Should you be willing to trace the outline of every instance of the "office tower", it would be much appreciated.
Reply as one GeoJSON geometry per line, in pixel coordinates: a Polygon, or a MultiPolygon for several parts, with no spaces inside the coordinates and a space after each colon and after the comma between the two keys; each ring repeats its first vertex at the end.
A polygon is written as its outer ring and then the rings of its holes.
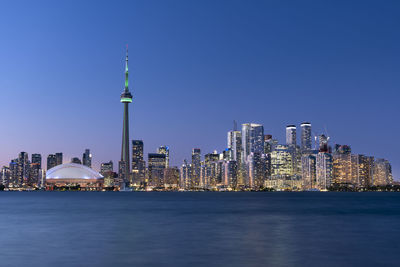
{"type": "Polygon", "coordinates": [[[174,189],[179,187],[179,169],[176,167],[169,167],[164,169],[164,177],[165,187],[168,188],[172,188],[174,189]]]}
{"type": "Polygon", "coordinates": [[[266,155],[258,152],[251,152],[248,156],[246,161],[247,165],[247,176],[245,180],[245,185],[253,189],[258,189],[263,188],[266,177],[266,155]]]}
{"type": "Polygon", "coordinates": [[[316,178],[317,188],[321,190],[327,190],[331,185],[332,181],[332,177],[333,159],[331,154],[324,152],[319,152],[316,156],[316,178]]]}
{"type": "Polygon", "coordinates": [[[376,159],[373,166],[373,185],[376,186],[385,186],[389,185],[393,183],[392,171],[390,163],[387,160],[383,159],[376,159]]]}
{"type": "Polygon", "coordinates": [[[237,182],[238,166],[236,161],[224,161],[223,164],[223,185],[230,188],[235,189],[237,188],[237,182]]]}
{"type": "Polygon", "coordinates": [[[123,103],[124,107],[123,125],[122,140],[121,159],[119,162],[119,178],[123,184],[124,183],[123,187],[129,182],[130,178],[130,164],[129,153],[130,155],[129,146],[129,105],[132,101],[132,95],[129,91],[128,84],[128,48],[127,50],[126,56],[125,75],[125,87],[123,92],[121,95],[120,102],[123,103]]]}
{"type": "Polygon", "coordinates": [[[144,144],[142,140],[132,140],[132,183],[137,184],[141,184],[145,183],[145,174],[146,168],[144,158],[144,144]]]}
{"type": "Polygon", "coordinates": [[[9,185],[11,173],[10,168],[11,167],[3,166],[1,170],[1,172],[0,183],[6,187],[10,186],[9,185]]]}
{"type": "Polygon", "coordinates": [[[150,153],[148,155],[148,171],[149,185],[155,187],[163,187],[164,185],[164,178],[163,176],[166,163],[166,154],[150,153]]]}
{"type": "Polygon", "coordinates": [[[209,153],[205,155],[204,166],[204,172],[203,177],[204,175],[203,182],[205,187],[212,187],[216,186],[217,182],[217,163],[219,160],[219,155],[216,150],[212,153],[209,153]]]}
{"type": "Polygon", "coordinates": [[[302,179],[303,189],[307,190],[311,189],[315,189],[317,188],[316,177],[316,155],[312,154],[307,154],[302,156],[301,160],[302,170],[302,179]]]}
{"type": "Polygon", "coordinates": [[[294,125],[287,125],[286,128],[286,145],[291,146],[296,146],[297,142],[296,141],[296,126],[294,125]]]}
{"type": "Polygon", "coordinates": [[[374,161],[374,157],[369,157],[364,155],[354,154],[355,155],[351,155],[352,175],[352,181],[353,185],[362,188],[367,188],[371,186],[372,184],[372,170],[374,161]]]}
{"type": "Polygon", "coordinates": [[[92,167],[92,154],[91,154],[89,149],[85,149],[85,152],[83,153],[82,160],[82,164],[90,168],[92,167]]]}
{"type": "Polygon", "coordinates": [[[252,152],[256,152],[261,154],[264,153],[264,129],[262,125],[261,124],[249,123],[244,123],[246,124],[242,124],[242,141],[243,157],[242,157],[244,161],[247,160],[248,155],[252,152]]]}
{"type": "Polygon", "coordinates": [[[33,154],[32,153],[31,158],[30,175],[28,183],[30,185],[39,185],[41,178],[40,176],[41,174],[42,165],[41,167],[42,160],[41,155],[39,154],[33,154]]]}
{"type": "Polygon", "coordinates": [[[17,181],[18,165],[18,158],[16,159],[12,159],[9,164],[10,175],[9,182],[9,187],[18,187],[17,181]]]}
{"type": "Polygon", "coordinates": [[[311,123],[307,122],[305,122],[301,124],[301,147],[302,151],[304,151],[311,150],[312,148],[311,123]]]}
{"type": "Polygon", "coordinates": [[[180,188],[185,189],[189,189],[191,186],[191,178],[192,172],[191,167],[190,163],[189,165],[185,159],[180,170],[180,188]]]}
{"type": "Polygon", "coordinates": [[[329,138],[330,137],[328,137],[323,134],[319,136],[319,152],[321,152],[330,153],[329,148],[328,142],[329,138]]]}
{"type": "Polygon", "coordinates": [[[230,160],[234,160],[235,161],[240,165],[242,161],[241,159],[242,151],[242,133],[239,131],[233,130],[235,131],[229,131],[228,134],[227,146],[230,150],[231,151],[231,155],[230,160]]]}
{"type": "Polygon", "coordinates": [[[14,177],[14,185],[18,186],[19,187],[23,185],[23,184],[27,184],[28,182],[30,171],[30,164],[28,156],[28,153],[24,152],[20,152],[18,157],[17,164],[17,170],[16,177],[14,177]]]}
{"type": "Polygon", "coordinates": [[[336,144],[333,154],[333,175],[332,184],[336,186],[350,186],[353,184],[352,169],[351,150],[350,146],[344,145],[340,145],[336,144]]]}
{"type": "Polygon", "coordinates": [[[201,150],[198,148],[194,148],[192,151],[192,165],[191,163],[192,169],[192,178],[191,183],[192,181],[191,187],[194,188],[200,186],[201,165],[201,150]]]}
{"type": "Polygon", "coordinates": [[[63,153],[59,152],[60,153],[55,153],[56,165],[56,166],[59,165],[63,164],[63,153]]]}
{"type": "Polygon", "coordinates": [[[47,170],[48,170],[56,166],[56,156],[53,154],[49,154],[47,158],[47,170]]]}
{"type": "Polygon", "coordinates": [[[82,164],[82,160],[81,162],[80,158],[76,157],[74,157],[71,159],[71,163],[80,164],[82,164]]]}
{"type": "Polygon", "coordinates": [[[100,174],[102,174],[105,178],[109,173],[113,173],[114,169],[113,171],[113,162],[110,160],[109,162],[101,163],[100,170],[100,174]]]}
{"type": "Polygon", "coordinates": [[[274,150],[274,151],[271,152],[271,178],[274,179],[278,179],[291,177],[293,174],[293,169],[292,154],[288,146],[286,145],[277,145],[274,150]]]}
{"type": "Polygon", "coordinates": [[[167,146],[160,146],[157,151],[157,153],[161,154],[165,154],[166,156],[166,164],[165,168],[168,168],[169,166],[170,155],[169,151],[169,147],[167,146]]]}

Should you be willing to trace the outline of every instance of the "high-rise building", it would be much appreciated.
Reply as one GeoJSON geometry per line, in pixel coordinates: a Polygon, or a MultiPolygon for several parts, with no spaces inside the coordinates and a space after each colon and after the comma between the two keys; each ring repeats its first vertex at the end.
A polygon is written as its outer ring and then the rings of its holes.
{"type": "Polygon", "coordinates": [[[180,188],[187,189],[189,189],[191,186],[191,178],[192,172],[191,167],[190,163],[189,165],[185,159],[180,170],[180,188]]]}
{"type": "Polygon", "coordinates": [[[128,84],[128,48],[126,55],[125,76],[125,87],[123,92],[120,98],[121,103],[123,103],[124,107],[123,125],[122,140],[121,159],[119,162],[119,178],[122,183],[124,183],[123,187],[129,182],[130,178],[130,164],[129,153],[130,155],[129,146],[129,105],[132,101],[132,95],[129,91],[128,84]]]}
{"type": "Polygon", "coordinates": [[[49,154],[47,158],[47,170],[48,170],[56,166],[57,165],[56,162],[56,156],[53,154],[49,154]]]}
{"type": "Polygon", "coordinates": [[[178,188],[179,186],[179,169],[176,167],[169,167],[164,169],[164,178],[165,186],[168,188],[178,188]]]}
{"type": "Polygon", "coordinates": [[[246,124],[242,124],[242,138],[243,160],[247,160],[248,155],[252,152],[256,152],[261,154],[264,153],[264,129],[262,125],[261,124],[249,123],[244,123],[246,124]]]}
{"type": "Polygon", "coordinates": [[[11,173],[10,171],[10,167],[4,166],[3,166],[1,170],[1,172],[0,183],[6,187],[10,186],[9,185],[11,173]]]}
{"type": "Polygon", "coordinates": [[[144,151],[144,144],[142,140],[132,140],[132,179],[132,183],[139,184],[143,184],[145,181],[145,170],[144,151]]]}
{"type": "Polygon", "coordinates": [[[271,152],[271,178],[273,179],[277,179],[290,177],[294,174],[293,168],[293,164],[292,160],[293,160],[292,154],[288,146],[286,145],[277,145],[274,150],[274,151],[271,152]]]}
{"type": "Polygon", "coordinates": [[[362,188],[367,188],[372,185],[372,171],[374,159],[375,158],[357,154],[352,154],[351,156],[351,160],[352,184],[355,186],[362,188]]]}
{"type": "Polygon", "coordinates": [[[56,153],[55,156],[56,162],[56,166],[59,165],[63,164],[63,153],[59,152],[60,153],[56,153]]]}
{"type": "Polygon", "coordinates": [[[316,178],[317,188],[321,190],[327,190],[331,186],[332,180],[332,169],[333,161],[332,154],[324,152],[319,152],[316,157],[316,178]]]}
{"type": "Polygon", "coordinates": [[[351,150],[350,146],[344,145],[340,145],[336,144],[333,154],[333,175],[332,184],[338,186],[350,186],[354,185],[352,173],[352,163],[351,150]]]}
{"type": "Polygon", "coordinates": [[[297,138],[296,133],[296,126],[294,125],[287,125],[286,128],[286,145],[291,146],[296,146],[297,142],[296,143],[297,138]]]}
{"type": "Polygon", "coordinates": [[[23,184],[27,184],[29,179],[30,169],[30,164],[27,152],[20,152],[17,163],[17,175],[14,180],[14,184],[18,186],[22,186],[23,184]]]}
{"type": "Polygon", "coordinates": [[[301,157],[302,168],[302,173],[303,189],[307,190],[311,189],[315,189],[317,188],[316,169],[316,155],[312,154],[306,154],[301,157]]]}
{"type": "Polygon", "coordinates": [[[166,164],[165,168],[168,168],[169,166],[170,154],[169,147],[167,146],[160,146],[157,151],[157,153],[161,154],[165,154],[166,156],[166,164]]]}
{"type": "Polygon", "coordinates": [[[230,160],[234,160],[235,161],[240,165],[242,161],[241,157],[242,153],[242,133],[239,131],[230,131],[228,132],[227,145],[228,149],[230,149],[231,153],[230,160]]]}
{"type": "Polygon", "coordinates": [[[149,153],[148,156],[148,172],[149,184],[150,186],[159,187],[163,187],[164,185],[164,171],[166,163],[165,164],[166,159],[166,155],[165,154],[153,153],[149,153]]]}
{"type": "Polygon", "coordinates": [[[113,169],[113,162],[110,160],[109,162],[101,163],[100,170],[100,174],[102,174],[105,178],[110,172],[111,174],[114,170],[113,169]]]}
{"type": "Polygon", "coordinates": [[[312,138],[311,123],[307,122],[303,122],[301,125],[301,147],[302,151],[312,150],[312,138]]]}
{"type": "Polygon", "coordinates": [[[319,152],[320,152],[330,153],[329,144],[328,146],[329,137],[328,137],[323,134],[322,133],[319,137],[319,152]]]}
{"type": "Polygon", "coordinates": [[[238,169],[237,162],[235,161],[224,161],[223,166],[223,185],[227,187],[234,188],[234,190],[237,186],[237,167],[238,169]]]}
{"type": "Polygon", "coordinates": [[[258,152],[251,152],[248,157],[246,161],[247,167],[247,176],[245,180],[245,185],[253,189],[258,189],[263,188],[266,177],[267,172],[266,167],[267,166],[266,161],[266,155],[258,152]]]}
{"type": "Polygon", "coordinates": [[[89,149],[85,149],[85,152],[83,153],[82,160],[82,164],[90,168],[92,167],[92,154],[91,154],[89,149]]]}
{"type": "Polygon", "coordinates": [[[383,159],[376,159],[373,166],[373,185],[376,186],[385,186],[389,185],[393,183],[392,170],[390,163],[387,160],[383,159]]]}
{"type": "Polygon", "coordinates": [[[40,154],[33,154],[32,153],[31,158],[30,175],[28,183],[30,185],[39,185],[41,178],[41,173],[42,168],[41,163],[42,165],[42,159],[40,154]]]}
{"type": "Polygon", "coordinates": [[[201,150],[198,148],[194,148],[192,151],[192,162],[191,167],[192,165],[191,172],[192,170],[191,181],[192,182],[191,187],[194,188],[200,186],[201,168],[201,150]]]}

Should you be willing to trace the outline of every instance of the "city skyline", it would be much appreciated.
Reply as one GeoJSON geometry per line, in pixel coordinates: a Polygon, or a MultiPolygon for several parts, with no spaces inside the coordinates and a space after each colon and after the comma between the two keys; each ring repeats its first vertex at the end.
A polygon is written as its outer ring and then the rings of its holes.
{"type": "MultiPolygon", "coordinates": [[[[369,35],[361,31],[360,36],[350,37],[341,23],[342,34],[333,32],[336,37],[331,39],[319,31],[315,40],[323,43],[324,48],[313,52],[304,48],[309,42],[293,31],[289,31],[290,40],[299,42],[303,51],[297,46],[287,44],[286,49],[275,50],[276,58],[268,51],[286,42],[277,26],[265,31],[272,37],[247,33],[248,40],[258,40],[266,48],[255,47],[257,52],[251,53],[249,44],[233,45],[231,41],[240,39],[232,30],[237,20],[223,13],[233,25],[226,25],[217,18],[217,12],[223,12],[222,6],[216,6],[217,11],[207,9],[211,5],[208,1],[201,9],[211,16],[211,25],[199,26],[185,16],[173,19],[166,15],[168,27],[176,26],[178,22],[186,21],[201,33],[194,38],[209,37],[211,42],[217,40],[215,52],[209,45],[203,43],[201,47],[216,58],[199,59],[204,55],[193,41],[181,38],[181,34],[167,38],[157,27],[159,23],[150,24],[151,34],[145,35],[140,27],[132,30],[132,37],[118,37],[114,41],[96,46],[92,42],[102,40],[101,32],[94,31],[93,39],[82,37],[85,42],[67,47],[68,42],[55,46],[48,35],[56,32],[51,26],[43,36],[50,44],[35,39],[27,45],[17,44],[19,38],[27,38],[26,33],[18,38],[11,32],[6,32],[7,40],[1,47],[4,65],[0,68],[5,74],[0,83],[7,101],[0,106],[6,126],[0,136],[2,150],[0,160],[1,165],[6,165],[22,151],[41,154],[43,158],[57,151],[63,152],[66,161],[73,157],[80,157],[85,148],[90,148],[93,154],[93,166],[98,170],[101,162],[112,160],[116,166],[120,155],[121,109],[117,96],[122,91],[124,44],[130,43],[133,93],[137,100],[131,108],[131,140],[144,140],[145,154],[152,153],[161,145],[170,145],[171,165],[179,167],[185,157],[189,160],[192,148],[201,148],[203,154],[226,148],[226,132],[231,129],[233,120],[243,123],[252,122],[263,124],[265,131],[284,143],[286,125],[308,121],[318,126],[317,133],[325,133],[325,126],[332,138],[330,143],[350,144],[354,152],[388,159],[392,163],[394,179],[398,179],[400,163],[397,154],[399,143],[396,138],[399,126],[392,122],[392,115],[400,113],[395,103],[399,81],[395,74],[398,67],[398,54],[392,50],[400,40],[389,33],[379,33],[380,27],[372,28],[369,35]],[[171,51],[151,46],[157,36],[171,45],[171,51]],[[218,31],[227,32],[227,36],[219,38],[217,32],[206,33],[216,25],[218,31]],[[345,38],[349,38],[359,46],[345,46],[345,38]],[[297,63],[307,58],[318,61],[304,65],[297,63]],[[286,52],[290,52],[280,66],[277,60],[286,52]],[[12,95],[18,91],[25,97],[17,99],[12,95]],[[326,64],[315,57],[322,56],[331,63],[326,64]],[[360,41],[364,39],[376,42],[369,45],[360,41]],[[222,49],[224,45],[232,49],[225,54],[222,49]],[[230,52],[240,52],[236,61],[230,52]],[[349,53],[353,56],[347,62],[343,57],[349,53]],[[251,93],[260,93],[260,99],[252,97],[251,93]],[[179,52],[173,46],[188,48],[179,52]],[[294,82],[287,82],[283,76],[289,76],[294,82]],[[44,60],[34,69],[40,56],[44,60]],[[15,109],[22,103],[24,112],[15,109]],[[251,66],[251,71],[246,71],[244,66],[251,66]],[[331,48],[326,41],[334,41],[331,48]],[[176,56],[176,64],[169,66],[176,56]],[[330,47],[336,54],[327,52],[330,47]],[[181,72],[188,77],[181,79],[181,72]],[[304,76],[299,78],[299,69],[304,76]],[[135,34],[145,38],[134,38],[135,34]],[[250,94],[242,96],[248,89],[250,94]],[[294,97],[285,98],[288,93],[294,97]]],[[[175,12],[166,4],[153,10],[158,14],[188,11],[200,16],[195,10],[196,4],[188,5],[181,2],[175,12]]],[[[79,31],[77,23],[70,26],[62,25],[61,31],[70,37],[84,33],[87,28],[79,31]]],[[[363,29],[363,25],[356,25],[346,10],[338,10],[352,30],[363,29]]],[[[248,26],[239,24],[239,33],[262,28],[250,20],[248,26]]],[[[394,22],[388,7],[380,7],[388,17],[378,25],[385,26],[394,22]]],[[[32,30],[39,33],[49,17],[45,16],[32,30]]],[[[256,13],[263,26],[270,25],[271,21],[256,13]]],[[[136,9],[150,12],[150,7],[140,2],[136,9]]],[[[253,10],[265,6],[259,3],[246,8],[253,10]]],[[[14,25],[18,29],[27,23],[21,20],[14,25]]],[[[288,26],[293,26],[296,20],[285,20],[288,26]]],[[[268,6],[269,10],[281,10],[279,6],[268,6]]],[[[240,6],[237,2],[230,10],[237,11],[240,6]]],[[[78,11],[78,21],[82,21],[84,15],[78,11]]],[[[120,19],[114,26],[127,22],[134,23],[120,19]]],[[[177,30],[184,31],[187,27],[180,26],[177,30]]],[[[374,13],[373,20],[381,17],[374,13]]],[[[313,30],[320,28],[311,24],[313,30]]],[[[105,12],[105,7],[100,7],[100,11],[105,12]]],[[[363,22],[368,20],[360,15],[363,22]]],[[[365,27],[373,27],[367,23],[365,27]]]]}

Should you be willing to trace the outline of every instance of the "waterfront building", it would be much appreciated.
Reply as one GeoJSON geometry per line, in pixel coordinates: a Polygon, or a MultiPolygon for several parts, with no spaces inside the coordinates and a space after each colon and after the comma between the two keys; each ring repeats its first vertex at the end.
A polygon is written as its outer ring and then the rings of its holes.
{"type": "Polygon", "coordinates": [[[237,188],[237,173],[238,175],[237,168],[238,170],[237,162],[235,161],[224,161],[223,164],[223,185],[230,188],[234,189],[237,188]]]}
{"type": "Polygon", "coordinates": [[[303,189],[308,190],[317,188],[316,167],[316,155],[314,154],[307,154],[302,156],[301,160],[302,166],[302,171],[303,189]]]}
{"type": "Polygon", "coordinates": [[[57,165],[56,162],[56,156],[53,154],[49,154],[47,158],[47,170],[48,170],[56,166],[57,165]]]}
{"type": "Polygon", "coordinates": [[[384,186],[389,185],[393,183],[392,171],[390,163],[387,160],[383,159],[376,159],[373,166],[373,185],[376,186],[384,186]]]}
{"type": "Polygon", "coordinates": [[[91,154],[89,149],[85,149],[85,152],[83,153],[82,160],[82,164],[90,168],[92,167],[92,154],[91,154]]]}
{"type": "Polygon", "coordinates": [[[160,146],[157,151],[157,153],[161,154],[165,154],[166,156],[166,164],[165,168],[169,168],[170,153],[169,148],[168,146],[160,146]]]}
{"type": "Polygon", "coordinates": [[[235,131],[229,131],[228,134],[227,146],[231,153],[230,158],[229,160],[233,160],[235,161],[240,165],[242,161],[241,157],[242,155],[242,133],[239,131],[233,130],[235,131]]]}
{"type": "Polygon", "coordinates": [[[110,160],[109,162],[101,163],[100,170],[100,174],[104,176],[105,177],[106,177],[108,173],[112,173],[114,172],[113,165],[113,161],[110,160]]]}
{"type": "MultiPolygon", "coordinates": [[[[144,144],[142,140],[132,140],[132,183],[139,185],[143,185],[145,182],[145,176],[146,168],[144,158],[144,144]]],[[[169,157],[169,153],[168,151],[168,155],[169,157]]]]}
{"type": "Polygon", "coordinates": [[[3,166],[1,170],[1,172],[0,183],[6,187],[10,186],[9,185],[10,179],[11,174],[10,167],[6,166],[3,166]]]}
{"type": "Polygon", "coordinates": [[[184,160],[182,167],[181,165],[180,174],[180,188],[185,189],[189,189],[191,185],[191,180],[192,174],[191,165],[186,162],[188,161],[184,160]]]}
{"type": "Polygon", "coordinates": [[[312,138],[311,123],[307,122],[303,122],[301,125],[301,150],[304,151],[311,150],[312,148],[312,138]]]}
{"type": "Polygon", "coordinates": [[[46,190],[56,190],[62,188],[62,189],[99,190],[103,189],[103,184],[104,180],[101,174],[86,166],[81,164],[69,163],[58,165],[47,171],[46,176],[46,190]]]}
{"type": "Polygon", "coordinates": [[[333,154],[333,175],[332,184],[336,186],[354,186],[355,182],[352,175],[352,163],[351,150],[350,146],[344,145],[340,145],[336,144],[333,154]]]}
{"type": "Polygon", "coordinates": [[[148,182],[150,186],[157,187],[163,187],[164,185],[164,171],[166,163],[166,156],[165,154],[153,153],[149,153],[148,156],[148,182]]]}
{"type": "Polygon", "coordinates": [[[274,150],[274,151],[271,152],[271,178],[274,179],[285,177],[285,178],[293,176],[293,164],[292,160],[293,160],[292,154],[288,146],[286,145],[277,145],[274,150]]]}
{"type": "Polygon", "coordinates": [[[63,153],[59,152],[60,153],[55,153],[55,156],[56,166],[59,165],[63,164],[63,153]]]}
{"type": "Polygon", "coordinates": [[[264,153],[264,129],[262,125],[261,124],[251,123],[244,123],[246,124],[242,124],[242,144],[243,154],[242,159],[247,160],[248,156],[253,152],[260,153],[260,154],[264,153]]]}
{"type": "Polygon", "coordinates": [[[332,154],[324,152],[319,152],[316,156],[316,178],[317,188],[321,190],[327,190],[331,186],[332,180],[332,175],[333,161],[332,154]]]}
{"type": "Polygon", "coordinates": [[[165,188],[175,189],[179,188],[180,171],[179,171],[178,167],[169,167],[164,169],[164,184],[165,188]]]}
{"type": "Polygon", "coordinates": [[[42,158],[40,154],[32,154],[31,157],[30,173],[29,178],[28,185],[34,186],[33,185],[37,186],[40,182],[42,177],[41,178],[42,170],[42,158]]]}
{"type": "Polygon", "coordinates": [[[296,126],[294,125],[287,125],[286,128],[286,145],[290,146],[294,146],[294,148],[297,144],[296,139],[297,141],[296,130],[296,126]]]}
{"type": "Polygon", "coordinates": [[[122,188],[130,182],[130,161],[129,157],[130,153],[129,148],[129,105],[132,101],[132,95],[129,91],[128,82],[128,48],[126,53],[125,72],[125,85],[123,93],[121,94],[120,101],[124,106],[123,124],[122,139],[121,159],[119,162],[119,174],[118,172],[120,182],[123,183],[122,188]]]}
{"type": "Polygon", "coordinates": [[[195,188],[200,186],[201,166],[201,150],[198,148],[194,148],[192,151],[192,162],[191,167],[192,165],[191,172],[192,170],[191,181],[191,188],[195,188]]]}

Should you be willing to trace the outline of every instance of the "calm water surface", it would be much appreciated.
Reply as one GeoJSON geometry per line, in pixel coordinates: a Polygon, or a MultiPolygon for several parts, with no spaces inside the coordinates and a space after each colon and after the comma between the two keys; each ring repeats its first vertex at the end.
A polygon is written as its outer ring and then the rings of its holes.
{"type": "Polygon", "coordinates": [[[203,266],[399,266],[400,214],[400,193],[331,193],[309,192],[267,192],[263,193],[247,192],[239,193],[181,192],[0,192],[0,266],[203,266]]]}

